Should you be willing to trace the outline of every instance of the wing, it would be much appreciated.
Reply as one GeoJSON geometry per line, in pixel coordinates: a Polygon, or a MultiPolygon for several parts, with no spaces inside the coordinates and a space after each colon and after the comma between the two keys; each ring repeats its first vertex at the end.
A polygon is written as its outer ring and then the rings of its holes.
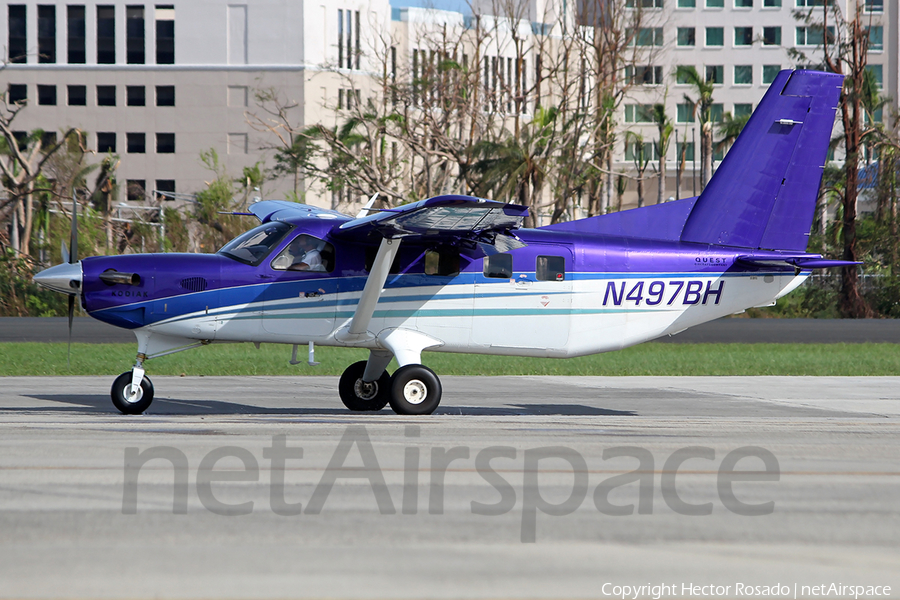
{"type": "Polygon", "coordinates": [[[251,204],[248,209],[250,213],[256,216],[262,222],[304,218],[317,218],[327,220],[334,220],[349,221],[351,217],[338,212],[309,205],[286,201],[276,200],[267,200],[251,204]]]}
{"type": "Polygon", "coordinates": [[[364,239],[374,232],[384,239],[413,238],[459,246],[462,252],[474,257],[494,254],[525,246],[512,232],[521,226],[528,213],[527,207],[491,201],[468,196],[451,195],[437,197],[393,209],[386,209],[342,224],[332,232],[334,237],[354,240],[364,239]]]}

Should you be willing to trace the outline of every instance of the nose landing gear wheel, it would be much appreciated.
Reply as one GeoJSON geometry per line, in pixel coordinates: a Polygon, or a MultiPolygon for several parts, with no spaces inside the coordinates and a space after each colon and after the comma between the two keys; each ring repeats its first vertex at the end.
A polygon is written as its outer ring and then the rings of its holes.
{"type": "Polygon", "coordinates": [[[397,370],[391,378],[391,395],[390,404],[395,413],[403,415],[425,415],[432,414],[437,408],[441,400],[442,389],[439,379],[433,371],[423,365],[413,364],[404,366],[397,370]]]}
{"type": "Polygon", "coordinates": [[[111,389],[111,398],[113,403],[118,410],[124,414],[141,414],[149,407],[152,402],[154,395],[154,388],[152,383],[146,375],[142,379],[138,393],[135,401],[129,403],[129,399],[132,389],[132,372],[129,371],[122,374],[115,379],[111,389]]]}
{"type": "Polygon", "coordinates": [[[362,378],[368,361],[360,361],[349,366],[342,375],[339,382],[339,394],[344,406],[353,411],[378,411],[385,407],[389,401],[391,377],[385,370],[378,379],[372,382],[364,382],[362,378]]]}

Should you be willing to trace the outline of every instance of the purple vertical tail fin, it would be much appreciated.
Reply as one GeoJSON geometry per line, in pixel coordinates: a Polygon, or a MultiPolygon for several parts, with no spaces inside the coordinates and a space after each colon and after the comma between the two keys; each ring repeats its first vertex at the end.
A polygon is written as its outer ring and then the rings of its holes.
{"type": "Polygon", "coordinates": [[[809,234],[843,80],[843,75],[799,70],[780,72],[696,203],[687,220],[681,236],[681,241],[761,249],[806,251],[809,234]]]}

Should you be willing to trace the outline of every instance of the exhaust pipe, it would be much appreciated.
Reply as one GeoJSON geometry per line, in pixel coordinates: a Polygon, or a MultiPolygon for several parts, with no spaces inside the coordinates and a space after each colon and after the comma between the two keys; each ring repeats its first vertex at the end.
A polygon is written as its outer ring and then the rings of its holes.
{"type": "Polygon", "coordinates": [[[110,285],[118,284],[136,286],[141,283],[141,278],[139,274],[118,272],[114,270],[110,269],[98,275],[100,280],[110,285]]]}

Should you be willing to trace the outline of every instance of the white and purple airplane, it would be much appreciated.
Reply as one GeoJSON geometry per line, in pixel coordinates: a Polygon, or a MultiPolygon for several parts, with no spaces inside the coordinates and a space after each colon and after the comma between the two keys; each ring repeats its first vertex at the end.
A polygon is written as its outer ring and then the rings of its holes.
{"type": "Polygon", "coordinates": [[[70,318],[75,297],[93,318],[134,331],[139,346],[135,366],[115,379],[111,392],[113,404],[124,414],[142,413],[151,405],[154,391],[144,367],[148,359],[211,343],[228,342],[281,343],[295,346],[309,344],[311,364],[314,345],[367,348],[369,359],[349,366],[340,379],[339,396],[354,411],[378,411],[389,403],[397,414],[430,414],[437,409],[443,392],[437,375],[422,363],[422,351],[566,358],[621,349],[756,306],[769,305],[801,284],[813,269],[853,264],[805,252],[843,79],[835,74],[799,70],[781,71],[700,197],[532,229],[520,228],[527,208],[466,196],[442,196],[387,210],[364,209],[357,217],[284,201],[261,201],[248,209],[262,224],[232,240],[215,254],[153,254],[91,257],[54,266],[34,276],[38,284],[70,295],[70,318]],[[391,375],[385,370],[394,357],[400,367],[391,375]]]}

